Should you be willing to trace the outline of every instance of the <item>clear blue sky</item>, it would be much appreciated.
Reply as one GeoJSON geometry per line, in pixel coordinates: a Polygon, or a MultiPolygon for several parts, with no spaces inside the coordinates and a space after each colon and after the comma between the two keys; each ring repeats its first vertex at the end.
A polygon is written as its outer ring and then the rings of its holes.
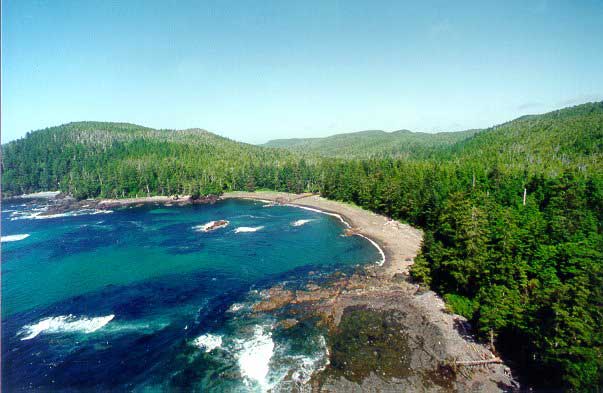
{"type": "Polygon", "coordinates": [[[125,121],[157,128],[203,128],[231,138],[257,144],[274,138],[319,136],[368,129],[433,131],[465,129],[493,125],[527,113],[538,113],[589,101],[603,100],[603,1],[480,1],[472,2],[335,1],[232,1],[2,0],[2,142],[21,137],[28,131],[78,120],[125,121]]]}

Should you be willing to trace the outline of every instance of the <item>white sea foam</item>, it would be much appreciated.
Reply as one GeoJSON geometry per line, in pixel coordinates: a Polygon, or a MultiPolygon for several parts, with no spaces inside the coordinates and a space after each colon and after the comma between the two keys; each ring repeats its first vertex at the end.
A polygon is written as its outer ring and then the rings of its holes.
{"type": "Polygon", "coordinates": [[[326,345],[326,341],[322,335],[315,338],[306,337],[306,340],[311,340],[313,349],[310,353],[298,354],[288,345],[280,346],[276,349],[273,361],[271,373],[271,381],[274,387],[273,391],[280,391],[282,390],[291,391],[293,386],[295,391],[306,392],[312,390],[307,385],[311,378],[315,373],[325,369],[329,362],[329,353],[326,345]]]}
{"type": "Polygon", "coordinates": [[[255,232],[264,228],[264,226],[259,226],[257,227],[239,227],[235,228],[234,232],[237,233],[244,233],[255,232]]]}
{"type": "Polygon", "coordinates": [[[385,254],[381,247],[373,240],[368,237],[358,233],[355,233],[355,235],[362,237],[369,241],[378,251],[379,252],[381,257],[380,261],[376,261],[377,265],[381,266],[385,263],[386,259],[385,254]]]}
{"type": "MultiPolygon", "coordinates": [[[[309,207],[292,204],[287,204],[287,206],[295,207],[310,211],[311,211],[328,215],[338,218],[347,228],[351,228],[351,226],[341,215],[334,213],[327,212],[322,210],[309,207]]],[[[361,234],[355,232],[354,236],[355,235],[362,237],[366,239],[374,246],[375,246],[380,254],[381,259],[375,263],[380,266],[381,266],[385,263],[386,259],[384,251],[381,248],[375,241],[361,234]]]]}
{"type": "Polygon", "coordinates": [[[272,339],[271,326],[267,326],[255,325],[253,335],[250,339],[240,339],[234,340],[238,346],[236,356],[241,373],[248,383],[257,383],[262,391],[267,391],[272,387],[268,379],[268,374],[270,370],[269,364],[274,352],[275,345],[272,339]]]}
{"type": "Polygon", "coordinates": [[[210,352],[215,349],[221,347],[222,343],[222,336],[216,335],[209,333],[207,333],[196,338],[193,342],[194,345],[200,348],[205,350],[206,353],[210,352]]]}
{"type": "Polygon", "coordinates": [[[291,225],[295,227],[299,227],[304,225],[309,222],[314,221],[313,219],[302,219],[294,221],[291,225]]]}
{"type": "Polygon", "coordinates": [[[346,221],[344,219],[340,214],[328,212],[326,211],[310,207],[293,204],[285,204],[285,206],[294,207],[310,211],[328,215],[338,218],[347,228],[351,227],[349,223],[346,221]]]}
{"type": "Polygon", "coordinates": [[[235,313],[247,307],[246,304],[242,303],[233,303],[229,308],[227,311],[233,313],[235,313]]]}
{"type": "Polygon", "coordinates": [[[110,315],[90,318],[84,317],[78,318],[70,314],[71,315],[63,316],[51,317],[43,319],[34,324],[24,326],[18,334],[26,336],[20,339],[23,340],[29,340],[41,334],[72,333],[78,332],[83,333],[91,333],[100,329],[109,323],[116,315],[110,315]]]}
{"type": "Polygon", "coordinates": [[[214,227],[216,223],[216,221],[211,221],[207,223],[200,225],[194,226],[193,229],[194,230],[198,232],[207,232],[218,229],[228,226],[229,222],[225,220],[222,220],[226,222],[225,223],[214,227]]]}
{"type": "Polygon", "coordinates": [[[41,214],[47,209],[41,211],[37,211],[33,213],[25,212],[18,212],[18,214],[13,213],[11,217],[11,221],[15,220],[28,219],[48,219],[66,217],[72,217],[86,215],[109,214],[114,212],[111,210],[85,209],[69,212],[45,215],[41,214]]]}
{"type": "Polygon", "coordinates": [[[313,374],[325,368],[329,362],[323,351],[320,355],[312,356],[291,356],[290,360],[296,363],[293,372],[291,372],[291,380],[300,385],[304,385],[309,382],[313,374]]]}
{"type": "Polygon", "coordinates": [[[241,214],[243,215],[239,215],[232,217],[235,218],[250,218],[255,219],[260,218],[262,217],[250,214],[241,214]]]}
{"type": "Polygon", "coordinates": [[[41,214],[41,212],[36,212],[32,213],[31,211],[15,211],[11,213],[10,218],[11,221],[23,219],[33,219],[37,216],[41,214]]]}
{"type": "Polygon", "coordinates": [[[29,234],[17,234],[15,235],[11,235],[1,236],[1,242],[10,242],[19,241],[24,239],[30,236],[29,234]]]}
{"type": "Polygon", "coordinates": [[[292,379],[295,381],[304,385],[308,383],[314,373],[324,370],[329,364],[329,353],[324,336],[320,336],[318,340],[318,346],[320,349],[315,356],[301,357],[298,367],[292,374],[292,379]]]}

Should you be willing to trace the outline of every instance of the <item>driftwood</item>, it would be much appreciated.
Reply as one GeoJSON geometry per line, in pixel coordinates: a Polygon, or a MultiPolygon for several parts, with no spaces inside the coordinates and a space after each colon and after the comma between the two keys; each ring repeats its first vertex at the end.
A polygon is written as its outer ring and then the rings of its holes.
{"type": "Polygon", "coordinates": [[[492,358],[494,359],[483,360],[461,361],[456,361],[455,360],[454,365],[461,366],[476,366],[492,364],[499,364],[503,363],[502,359],[498,358],[492,358]]]}
{"type": "Polygon", "coordinates": [[[454,375],[460,375],[465,377],[470,378],[473,371],[473,367],[485,367],[491,364],[504,364],[501,358],[496,357],[491,359],[483,360],[472,360],[462,361],[454,359],[448,359],[440,362],[440,370],[444,370],[454,375]]]}

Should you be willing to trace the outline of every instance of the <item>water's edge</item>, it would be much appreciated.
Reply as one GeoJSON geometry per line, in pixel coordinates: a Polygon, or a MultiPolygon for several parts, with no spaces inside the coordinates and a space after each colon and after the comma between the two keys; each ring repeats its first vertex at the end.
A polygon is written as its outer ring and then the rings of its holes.
{"type": "MultiPolygon", "coordinates": [[[[120,200],[96,200],[76,201],[66,198],[48,212],[49,216],[71,212],[84,208],[104,210],[112,208],[150,204],[172,206],[207,203],[212,204],[218,201],[230,199],[251,200],[303,209],[335,217],[350,231],[346,234],[364,238],[374,246],[381,256],[381,260],[363,265],[360,273],[341,279],[334,279],[319,288],[333,300],[332,308],[322,313],[336,322],[329,325],[329,345],[333,345],[341,336],[340,321],[345,321],[344,326],[367,316],[362,311],[397,313],[396,322],[410,329],[405,334],[415,335],[422,340],[426,338],[425,347],[419,350],[430,352],[438,367],[441,360],[454,357],[458,358],[480,352],[482,357],[495,357],[488,349],[475,343],[471,337],[456,330],[458,322],[465,323],[461,317],[445,313],[443,301],[431,291],[424,292],[408,280],[408,268],[419,250],[422,239],[420,232],[407,226],[401,229],[398,223],[393,223],[391,229],[387,226],[393,221],[387,218],[337,202],[309,198],[314,196],[267,192],[251,193],[236,192],[192,201],[189,196],[135,198],[120,200]],[[409,236],[400,239],[401,244],[392,244],[391,239],[397,239],[398,232],[409,236]],[[421,319],[424,326],[408,326],[409,321],[417,321],[421,319]],[[434,329],[437,333],[425,333],[434,329]],[[336,287],[338,292],[330,292],[336,287]]],[[[337,376],[346,375],[344,371],[329,366],[314,370],[309,383],[320,391],[324,388],[348,389],[352,388],[333,378],[337,376]]],[[[495,381],[505,386],[512,386],[514,381],[504,365],[484,373],[477,372],[467,381],[444,381],[460,388],[476,381],[483,383],[495,381]]],[[[302,304],[311,315],[316,309],[324,306],[323,298],[317,298],[315,290],[305,292],[314,303],[305,303],[298,295],[278,307],[268,308],[264,311],[283,316],[282,309],[293,304],[302,304]]],[[[390,388],[411,388],[418,385],[391,385],[386,381],[377,382],[368,378],[353,382],[375,387],[390,388]]],[[[397,368],[393,374],[383,373],[383,377],[401,377],[397,368]]],[[[326,350],[330,363],[334,357],[333,352],[326,350]]],[[[280,284],[275,286],[277,297],[282,288],[280,284]]],[[[426,374],[431,370],[423,370],[426,374]]]]}

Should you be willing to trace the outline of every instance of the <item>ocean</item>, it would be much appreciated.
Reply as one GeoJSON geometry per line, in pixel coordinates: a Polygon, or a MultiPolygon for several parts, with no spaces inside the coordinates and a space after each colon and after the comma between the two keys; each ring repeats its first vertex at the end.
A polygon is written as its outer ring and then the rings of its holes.
{"type": "Polygon", "coordinates": [[[335,217],[290,206],[273,206],[259,201],[227,200],[211,205],[172,206],[149,205],[104,211],[91,209],[44,217],[45,202],[5,203],[2,207],[2,386],[7,391],[157,391],[260,392],[272,389],[290,390],[304,385],[315,370],[325,367],[328,361],[325,332],[311,320],[303,321],[291,328],[284,328],[273,315],[253,312],[252,305],[262,299],[262,290],[279,283],[295,288],[320,280],[336,270],[350,271],[360,264],[373,263],[381,259],[379,252],[366,238],[342,236],[344,224],[335,217]]]}

